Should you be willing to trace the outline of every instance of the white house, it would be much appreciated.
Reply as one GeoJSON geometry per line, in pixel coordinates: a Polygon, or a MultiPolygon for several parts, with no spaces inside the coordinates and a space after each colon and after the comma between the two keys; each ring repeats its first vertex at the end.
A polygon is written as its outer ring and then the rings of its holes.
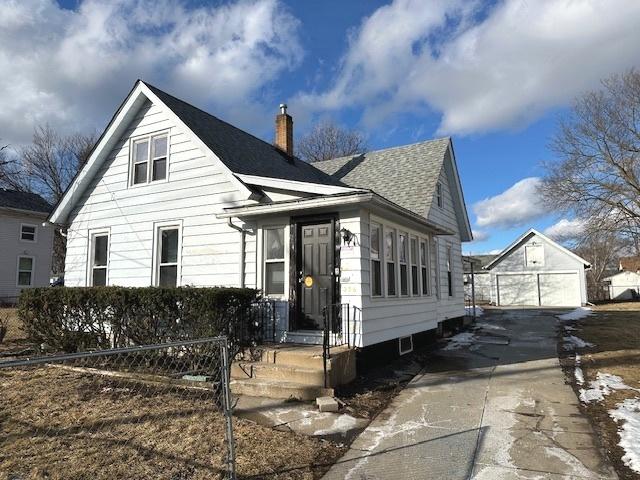
{"type": "Polygon", "coordinates": [[[280,341],[320,343],[323,306],[348,303],[356,347],[365,347],[386,342],[398,351],[401,336],[404,351],[410,348],[413,334],[438,328],[439,323],[464,316],[461,243],[472,238],[451,140],[446,138],[309,165],[293,156],[293,121],[284,104],[276,118],[276,145],[271,145],[144,82],[138,81],[103,133],[89,159],[51,215],[49,221],[66,230],[68,241],[65,274],[66,286],[105,285],[142,286],[156,285],[243,286],[260,288],[265,296],[280,302],[278,333],[280,341]]]}
{"type": "Polygon", "coordinates": [[[530,229],[504,250],[490,263],[485,268],[491,273],[492,302],[500,306],[560,306],[567,307],[584,305],[587,301],[585,269],[590,268],[590,264],[561,245],[534,229],[530,229]]]}
{"type": "Polygon", "coordinates": [[[0,189],[0,302],[7,303],[15,303],[22,289],[49,285],[52,258],[53,242],[53,227],[43,227],[43,223],[47,218],[52,208],[45,200],[35,194],[4,189],[0,189]]]}
{"type": "Polygon", "coordinates": [[[640,298],[640,257],[636,256],[630,257],[622,257],[619,261],[619,270],[620,271],[602,280],[608,285],[609,291],[609,298],[613,300],[627,300],[640,298]]]}

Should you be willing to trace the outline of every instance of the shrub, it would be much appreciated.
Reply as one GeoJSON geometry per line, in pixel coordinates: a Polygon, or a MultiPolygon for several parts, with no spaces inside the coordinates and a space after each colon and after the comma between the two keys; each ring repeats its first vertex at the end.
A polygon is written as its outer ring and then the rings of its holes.
{"type": "Polygon", "coordinates": [[[92,348],[104,348],[159,343],[185,339],[227,335],[234,353],[253,343],[258,332],[252,328],[251,305],[258,300],[258,292],[253,289],[180,287],[176,288],[74,287],[38,288],[23,290],[18,303],[18,314],[23,323],[25,331],[31,340],[49,350],[71,352],[92,348]]]}

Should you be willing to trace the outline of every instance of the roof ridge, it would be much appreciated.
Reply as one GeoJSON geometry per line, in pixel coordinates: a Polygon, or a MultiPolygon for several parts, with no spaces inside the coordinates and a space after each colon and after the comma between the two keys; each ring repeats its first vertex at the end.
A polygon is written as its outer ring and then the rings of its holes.
{"type": "Polygon", "coordinates": [[[329,159],[319,160],[312,163],[319,163],[337,160],[338,159],[353,157],[375,153],[378,153],[405,148],[412,147],[425,144],[438,142],[446,140],[448,141],[452,138],[449,136],[445,136],[432,139],[420,141],[408,144],[383,148],[381,149],[355,153],[351,155],[345,155],[338,157],[334,157],[329,159]]]}

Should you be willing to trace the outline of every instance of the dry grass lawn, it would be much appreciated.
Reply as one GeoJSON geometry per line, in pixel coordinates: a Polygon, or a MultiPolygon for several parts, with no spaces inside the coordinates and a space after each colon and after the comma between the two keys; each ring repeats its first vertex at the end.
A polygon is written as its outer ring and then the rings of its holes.
{"type": "MultiPolygon", "coordinates": [[[[224,418],[214,405],[203,398],[202,391],[195,393],[159,385],[150,386],[130,381],[46,366],[21,369],[0,369],[0,479],[24,480],[31,479],[148,479],[191,480],[224,478],[224,418]]],[[[344,452],[345,446],[289,432],[278,431],[234,417],[238,479],[318,479],[344,452]]],[[[0,347],[0,355],[29,347],[13,310],[1,309],[0,314],[9,314],[9,333],[0,347]]]]}
{"type": "Polygon", "coordinates": [[[4,322],[8,327],[7,333],[2,343],[0,343],[0,353],[16,349],[20,350],[28,346],[28,342],[24,333],[21,328],[21,324],[17,316],[16,308],[0,308],[0,321],[4,322]]]}
{"type": "MultiPolygon", "coordinates": [[[[574,334],[595,346],[580,350],[582,368],[586,383],[595,379],[598,372],[609,373],[621,377],[628,386],[640,389],[640,311],[632,310],[640,308],[639,303],[620,303],[596,307],[597,313],[580,321],[574,334]]],[[[634,472],[620,461],[625,452],[619,447],[618,424],[609,417],[608,411],[626,399],[635,397],[639,394],[632,390],[614,390],[600,402],[591,402],[583,406],[585,411],[592,419],[610,459],[615,466],[621,480],[631,479],[636,480],[640,479],[640,474],[634,472]]]]}

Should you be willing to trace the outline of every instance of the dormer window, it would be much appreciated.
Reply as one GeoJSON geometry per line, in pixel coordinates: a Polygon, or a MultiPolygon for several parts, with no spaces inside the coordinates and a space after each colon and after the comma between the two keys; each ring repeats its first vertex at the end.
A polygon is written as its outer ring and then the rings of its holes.
{"type": "Polygon", "coordinates": [[[436,196],[437,206],[441,208],[443,207],[443,200],[442,185],[439,181],[436,186],[436,196]]]}
{"type": "Polygon", "coordinates": [[[132,152],[131,157],[131,185],[145,184],[158,181],[165,181],[167,177],[168,161],[168,133],[162,133],[154,135],[136,139],[132,141],[131,148],[132,152]]]}

